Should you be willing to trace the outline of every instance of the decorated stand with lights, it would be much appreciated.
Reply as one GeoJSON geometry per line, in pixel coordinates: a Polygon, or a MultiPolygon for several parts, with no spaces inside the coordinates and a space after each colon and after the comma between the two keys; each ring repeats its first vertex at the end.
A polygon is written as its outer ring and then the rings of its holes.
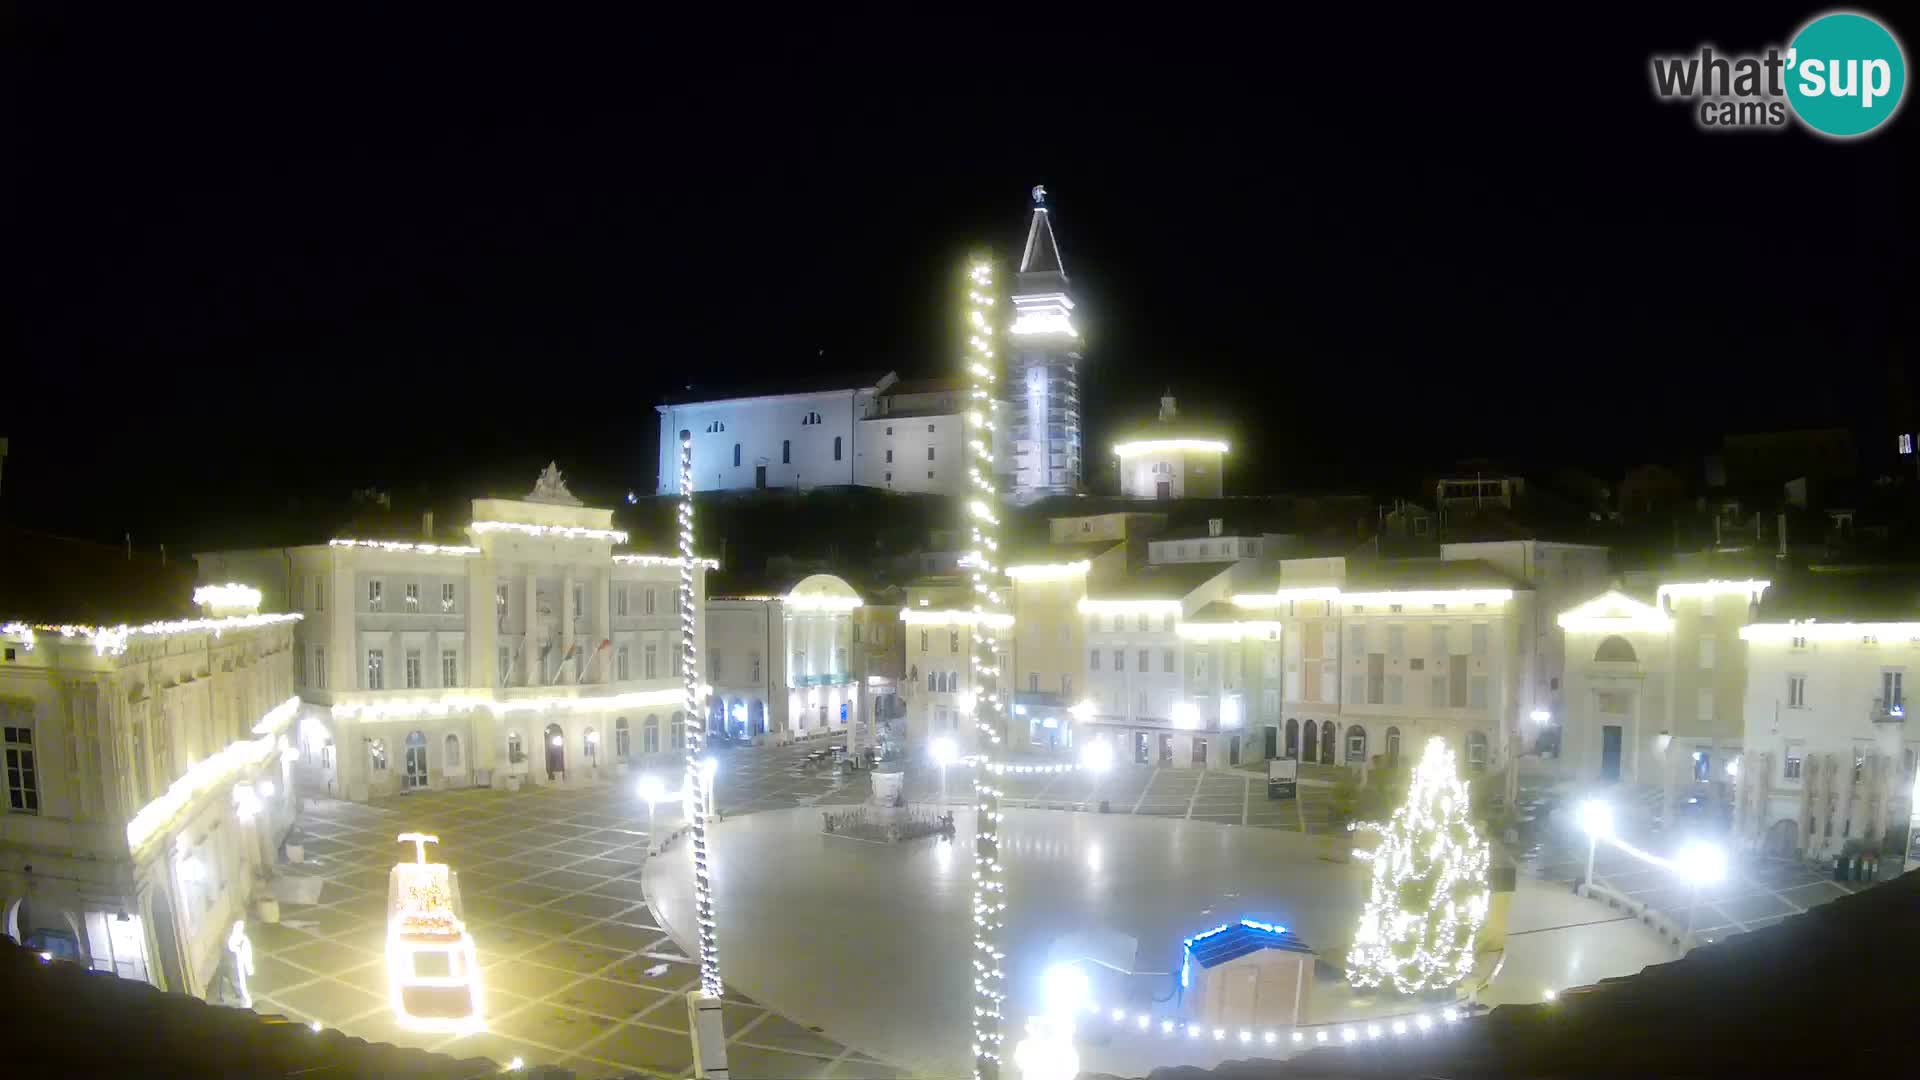
{"type": "Polygon", "coordinates": [[[411,832],[398,835],[398,842],[415,844],[415,861],[395,864],[389,878],[387,957],[391,1008],[398,1023],[410,1029],[459,1033],[481,1030],[485,1024],[475,943],[462,918],[457,879],[446,864],[425,861],[425,844],[438,842],[437,836],[411,832]]]}
{"type": "Polygon", "coordinates": [[[1246,918],[1185,939],[1180,973],[1181,993],[1187,1014],[1211,1027],[1299,1026],[1308,1014],[1316,953],[1285,926],[1246,918]]]}

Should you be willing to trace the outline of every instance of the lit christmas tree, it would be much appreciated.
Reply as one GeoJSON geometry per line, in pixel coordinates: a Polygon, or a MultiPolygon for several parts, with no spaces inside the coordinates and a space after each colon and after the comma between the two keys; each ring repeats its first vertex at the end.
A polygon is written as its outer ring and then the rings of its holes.
{"type": "Polygon", "coordinates": [[[1457,774],[1454,755],[1443,738],[1433,737],[1427,743],[1404,804],[1394,814],[1373,857],[1371,891],[1348,958],[1348,981],[1361,988],[1389,985],[1402,994],[1456,985],[1472,971],[1474,937],[1487,915],[1489,847],[1470,821],[1468,790],[1457,774]]]}

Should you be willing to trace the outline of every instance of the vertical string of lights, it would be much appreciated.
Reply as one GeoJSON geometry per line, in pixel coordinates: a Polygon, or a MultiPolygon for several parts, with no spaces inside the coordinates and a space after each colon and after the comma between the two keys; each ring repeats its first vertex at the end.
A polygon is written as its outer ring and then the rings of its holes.
{"type": "Polygon", "coordinates": [[[703,768],[701,759],[706,740],[706,717],[699,700],[699,669],[697,665],[694,524],[691,430],[680,432],[679,484],[681,496],[679,506],[680,601],[684,705],[687,721],[683,729],[687,735],[686,785],[693,794],[692,841],[696,911],[698,926],[701,993],[708,998],[719,998],[723,991],[719,968],[707,829],[710,777],[703,768]]]}
{"type": "Polygon", "coordinates": [[[975,258],[969,268],[967,369],[970,377],[970,475],[974,495],[969,502],[973,604],[973,717],[981,759],[975,771],[976,810],[973,882],[973,1051],[975,1080],[997,1080],[1001,1074],[1005,985],[1001,939],[1007,905],[999,842],[1002,760],[1006,714],[999,690],[998,630],[1006,623],[999,535],[994,440],[995,335],[987,311],[994,302],[992,266],[987,260],[975,258]]]}

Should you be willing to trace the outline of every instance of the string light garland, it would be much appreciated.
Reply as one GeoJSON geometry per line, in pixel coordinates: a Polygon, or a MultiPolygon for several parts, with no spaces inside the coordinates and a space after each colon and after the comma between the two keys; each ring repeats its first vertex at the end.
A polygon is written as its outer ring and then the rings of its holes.
{"type": "Polygon", "coordinates": [[[480,549],[474,546],[388,541],[348,538],[336,538],[329,541],[329,546],[347,548],[366,548],[391,553],[415,554],[456,557],[470,557],[480,554],[480,549]]]}
{"type": "Polygon", "coordinates": [[[193,765],[156,798],[143,806],[130,817],[125,828],[129,854],[136,854],[201,796],[242,775],[245,771],[268,761],[280,746],[279,735],[292,721],[300,706],[299,698],[291,697],[267,712],[250,729],[255,738],[237,740],[193,765]]]}
{"type": "Polygon", "coordinates": [[[36,631],[58,635],[62,638],[86,638],[98,655],[122,655],[134,636],[162,636],[209,631],[217,638],[226,630],[248,629],[293,622],[304,618],[300,613],[283,613],[163,621],[134,626],[124,625],[105,627],[76,624],[49,625],[10,621],[0,626],[0,633],[17,635],[30,652],[36,641],[36,631]]]}
{"type": "Polygon", "coordinates": [[[682,652],[683,707],[690,721],[687,725],[686,788],[691,793],[695,904],[698,936],[701,995],[717,999],[723,994],[719,963],[707,824],[711,777],[700,765],[706,739],[706,714],[700,706],[694,568],[699,561],[694,550],[694,517],[691,431],[680,431],[679,517],[680,595],[682,652]]]}
{"type": "MultiPolygon", "coordinates": [[[[668,556],[645,554],[614,554],[611,559],[617,564],[670,567],[680,567],[684,560],[678,556],[668,556]]],[[[707,558],[694,561],[710,571],[717,571],[720,566],[718,559],[707,558]]]]}
{"type": "Polygon", "coordinates": [[[968,505],[972,544],[969,557],[973,595],[973,718],[984,766],[975,771],[976,810],[972,904],[973,1074],[976,1080],[997,1080],[1001,1075],[1005,992],[1004,952],[1001,945],[1007,902],[998,836],[1002,791],[999,787],[1007,710],[999,692],[998,630],[1011,626],[1001,582],[994,437],[995,333],[987,310],[994,304],[992,265],[976,257],[968,272],[967,372],[970,376],[969,471],[974,497],[968,505]]]}
{"type": "Polygon", "coordinates": [[[223,584],[201,586],[195,589],[192,597],[194,604],[221,609],[250,608],[258,610],[263,596],[259,589],[240,583],[230,582],[223,584]]]}
{"type": "Polygon", "coordinates": [[[483,534],[502,531],[516,532],[537,537],[557,537],[571,539],[605,540],[622,544],[628,541],[628,533],[621,530],[497,521],[474,521],[470,527],[475,534],[483,534]]]}
{"type": "Polygon", "coordinates": [[[1405,801],[1384,828],[1381,846],[1373,853],[1370,893],[1348,957],[1348,982],[1367,988],[1386,986],[1408,995],[1457,984],[1472,972],[1474,937],[1487,916],[1490,848],[1470,820],[1468,791],[1458,774],[1454,755],[1443,737],[1428,740],[1405,801]]]}

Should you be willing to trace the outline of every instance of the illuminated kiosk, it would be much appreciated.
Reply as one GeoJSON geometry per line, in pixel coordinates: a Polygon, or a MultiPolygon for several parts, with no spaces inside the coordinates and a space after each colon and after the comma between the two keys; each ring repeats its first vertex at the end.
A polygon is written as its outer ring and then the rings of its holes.
{"type": "Polygon", "coordinates": [[[418,833],[402,833],[397,841],[415,844],[415,862],[395,864],[389,877],[387,954],[390,1001],[397,1023],[416,1030],[467,1033],[485,1028],[475,944],[464,923],[457,880],[446,864],[425,861],[425,844],[439,842],[436,836],[418,833]]]}
{"type": "Polygon", "coordinates": [[[1284,926],[1244,918],[1236,923],[1223,925],[1184,940],[1181,979],[1182,992],[1187,1014],[1212,1027],[1296,1027],[1306,1020],[1316,958],[1314,951],[1284,926]]]}

